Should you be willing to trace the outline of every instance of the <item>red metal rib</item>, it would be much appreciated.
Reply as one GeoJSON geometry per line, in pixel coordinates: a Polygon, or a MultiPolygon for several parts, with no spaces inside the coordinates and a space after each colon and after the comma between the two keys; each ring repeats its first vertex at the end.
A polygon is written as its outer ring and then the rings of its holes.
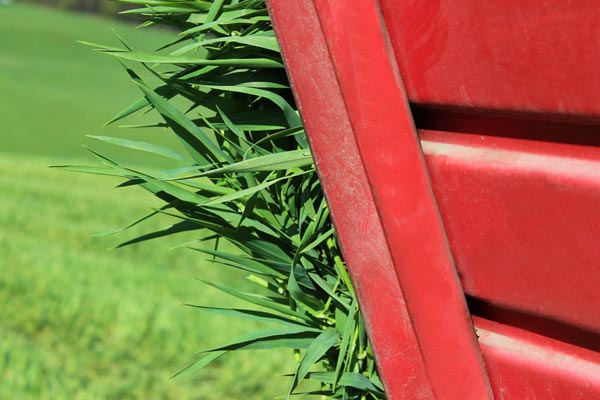
{"type": "Polygon", "coordinates": [[[282,0],[268,3],[295,94],[302,114],[329,206],[333,211],[333,218],[359,299],[362,312],[375,353],[381,376],[389,399],[429,399],[433,397],[421,355],[399,285],[358,150],[315,9],[311,1],[292,1],[282,0]]]}

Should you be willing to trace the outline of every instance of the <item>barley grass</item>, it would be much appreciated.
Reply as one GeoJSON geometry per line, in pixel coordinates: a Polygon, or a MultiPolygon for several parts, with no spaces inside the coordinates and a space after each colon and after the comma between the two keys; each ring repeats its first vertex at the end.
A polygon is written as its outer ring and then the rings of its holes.
{"type": "Polygon", "coordinates": [[[186,232],[196,232],[201,236],[186,245],[227,270],[242,270],[256,287],[249,292],[228,275],[204,281],[206,285],[247,303],[244,308],[233,308],[226,304],[217,307],[195,303],[191,306],[204,312],[273,325],[235,338],[229,338],[221,345],[202,350],[191,364],[181,371],[181,375],[191,374],[220,361],[231,352],[287,348],[299,362],[289,376],[293,378],[286,395],[305,394],[344,399],[381,399],[384,394],[351,282],[341,256],[327,206],[321,190],[305,135],[286,77],[277,43],[263,0],[173,1],[127,1],[141,6],[129,12],[144,15],[148,25],[168,25],[181,31],[157,51],[140,51],[121,36],[119,46],[85,43],[119,60],[142,97],[112,118],[111,123],[124,121],[146,127],[166,128],[180,141],[184,151],[123,137],[95,139],[135,151],[142,151],[171,159],[174,164],[159,171],[136,167],[91,149],[101,164],[87,166],[65,165],[61,169],[120,177],[123,187],[139,187],[161,200],[162,204],[137,222],[167,216],[173,218],[169,225],[123,242],[124,246],[186,232]],[[154,123],[136,123],[135,115],[154,116],[154,123]],[[319,384],[317,389],[298,387],[305,379],[319,384]],[[207,243],[215,243],[214,249],[207,249],[207,243]]]}

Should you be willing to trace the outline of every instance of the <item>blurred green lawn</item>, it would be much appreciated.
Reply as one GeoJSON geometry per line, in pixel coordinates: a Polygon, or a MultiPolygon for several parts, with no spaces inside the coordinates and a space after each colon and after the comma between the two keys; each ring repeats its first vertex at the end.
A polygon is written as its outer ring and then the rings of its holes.
{"type": "MultiPolygon", "coordinates": [[[[168,248],[194,237],[170,238],[110,251],[106,249],[143,232],[168,224],[168,220],[153,221],[130,232],[103,238],[91,238],[90,233],[122,227],[158,204],[139,189],[112,189],[119,182],[109,178],[50,170],[46,166],[68,162],[94,164],[80,144],[92,142],[82,134],[119,135],[118,128],[99,128],[104,121],[140,96],[116,61],[74,42],[79,39],[98,43],[116,43],[111,26],[139,48],[154,49],[174,35],[166,31],[137,30],[121,23],[24,5],[0,6],[0,319],[0,399],[266,399],[285,393],[287,380],[273,377],[274,372],[289,372],[289,354],[272,355],[258,352],[231,356],[207,369],[184,378],[168,379],[189,361],[194,351],[221,343],[255,327],[246,322],[205,315],[180,303],[232,305],[232,301],[201,285],[194,277],[211,280],[218,276],[230,281],[241,277],[204,262],[198,254],[188,250],[168,248]]],[[[164,143],[170,140],[161,130],[137,130],[127,136],[141,139],[162,134],[157,140],[164,143]]],[[[157,162],[141,155],[127,161],[144,164],[157,162]]],[[[109,153],[123,157],[132,155],[111,149],[109,153]]]]}

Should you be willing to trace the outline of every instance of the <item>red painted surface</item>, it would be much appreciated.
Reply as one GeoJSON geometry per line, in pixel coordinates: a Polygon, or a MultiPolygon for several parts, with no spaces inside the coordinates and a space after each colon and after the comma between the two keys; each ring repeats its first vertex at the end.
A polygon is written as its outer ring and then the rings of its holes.
{"type": "Polygon", "coordinates": [[[600,302],[600,170],[600,78],[598,72],[600,35],[594,34],[600,18],[593,1],[551,1],[475,2],[441,0],[403,1],[271,0],[268,4],[345,257],[356,288],[389,399],[600,399],[600,318],[596,310],[600,302]],[[408,100],[416,112],[421,142],[417,136],[408,100]],[[466,292],[475,321],[477,337],[465,301],[466,292]]]}
{"type": "Polygon", "coordinates": [[[315,3],[344,102],[375,202],[392,256],[395,268],[417,338],[434,394],[449,399],[480,399],[491,398],[489,385],[464,298],[432,192],[423,156],[420,150],[410,111],[394,61],[393,54],[388,46],[375,1],[364,1],[351,5],[335,0],[316,0],[315,3]]]}
{"type": "Polygon", "coordinates": [[[435,192],[455,259],[466,293],[502,307],[562,322],[600,334],[600,147],[583,146],[444,132],[424,131],[421,136],[435,192]]]}
{"type": "Polygon", "coordinates": [[[389,398],[423,398],[478,399],[491,398],[491,392],[462,291],[453,264],[429,182],[408,106],[399,79],[393,68],[375,2],[364,2],[351,8],[334,1],[315,1],[317,19],[311,20],[313,9],[310,1],[298,2],[270,1],[270,6],[288,70],[301,110],[349,268],[357,285],[362,291],[363,312],[368,319],[389,398]],[[393,310],[392,306],[380,298],[383,292],[401,307],[395,327],[374,321],[372,317],[393,310]],[[388,354],[404,365],[386,367],[380,357],[388,354]],[[405,195],[393,184],[400,178],[406,188],[412,188],[410,197],[405,195]],[[405,362],[404,353],[417,355],[422,360],[405,362]],[[404,343],[396,343],[389,339],[401,336],[409,338],[404,343]],[[380,218],[391,210],[395,210],[396,218],[380,218]],[[415,371],[411,376],[403,374],[411,364],[415,371]],[[324,31],[324,42],[317,44],[320,29],[324,31]],[[390,172],[384,176],[374,172],[382,168],[390,172]],[[374,72],[379,78],[375,86],[371,77],[374,72]],[[394,263],[390,263],[385,256],[391,253],[394,263]],[[392,246],[385,243],[397,235],[392,246]],[[410,338],[416,333],[418,342],[410,338]],[[386,294],[384,288],[395,290],[386,294]],[[348,190],[358,184],[358,190],[348,190]],[[374,306],[364,306],[369,300],[374,306]],[[349,47],[350,41],[359,45],[349,47]],[[349,176],[343,171],[354,171],[349,176]],[[405,349],[397,352],[399,345],[405,349]],[[388,282],[390,275],[395,282],[388,282]]]}
{"type": "Polygon", "coordinates": [[[390,399],[433,399],[433,394],[419,347],[406,307],[373,198],[354,138],[353,132],[315,9],[311,1],[293,1],[281,0],[268,3],[290,78],[307,131],[329,207],[334,211],[332,216],[357,293],[385,388],[390,399]]]}
{"type": "Polygon", "coordinates": [[[520,329],[500,324],[480,318],[474,317],[475,324],[496,400],[528,400],[549,399],[588,400],[600,398],[600,354],[592,351],[558,341],[520,329]]]}
{"type": "Polygon", "coordinates": [[[509,1],[403,0],[380,0],[382,12],[385,18],[408,95],[411,102],[450,106],[572,116],[584,116],[597,120],[600,114],[600,68],[600,6],[596,0],[515,0],[509,1]]]}

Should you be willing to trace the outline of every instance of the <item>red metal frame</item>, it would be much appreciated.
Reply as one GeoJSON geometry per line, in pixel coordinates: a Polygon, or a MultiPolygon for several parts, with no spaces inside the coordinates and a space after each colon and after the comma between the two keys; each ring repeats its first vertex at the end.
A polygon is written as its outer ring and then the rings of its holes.
{"type": "Polygon", "coordinates": [[[382,228],[378,218],[373,199],[352,132],[333,68],[315,9],[311,1],[295,1],[291,2],[270,2],[269,6],[281,43],[282,50],[290,72],[290,80],[296,96],[307,100],[298,102],[308,132],[320,132],[323,127],[332,127],[324,134],[310,136],[311,145],[315,151],[314,156],[330,208],[336,210],[333,218],[339,236],[344,238],[341,244],[346,261],[353,266],[350,270],[380,368],[383,382],[388,392],[397,393],[400,398],[430,398],[432,394],[414,332],[409,319],[382,228]],[[288,30],[278,27],[297,27],[288,30]],[[385,330],[376,327],[387,326],[385,330]]]}
{"type": "Polygon", "coordinates": [[[408,322],[409,318],[380,222],[378,218],[369,184],[357,148],[344,104],[315,9],[311,1],[269,2],[270,11],[274,21],[288,67],[290,78],[307,131],[311,132],[310,141],[329,206],[334,212],[333,218],[339,237],[344,238],[341,243],[346,261],[353,266],[350,270],[381,371],[382,378],[388,392],[397,393],[400,398],[430,398],[432,394],[412,325],[408,322]],[[280,29],[280,27],[295,27],[295,29],[280,29]],[[313,136],[312,132],[323,132],[313,136]]]}
{"type": "Polygon", "coordinates": [[[600,128],[599,75],[595,71],[600,59],[595,40],[583,40],[598,21],[592,2],[583,2],[559,15],[550,2],[477,3],[442,0],[403,1],[269,0],[268,5],[349,270],[352,276],[389,399],[575,399],[600,398],[600,321],[595,305],[600,304],[600,244],[600,128]],[[419,132],[415,128],[410,102],[416,112],[419,132]],[[505,21],[520,21],[512,31],[505,21]],[[560,62],[571,55],[579,61],[560,62]],[[525,33],[536,40],[520,40],[525,33]],[[465,293],[470,297],[470,311],[465,301],[465,293]]]}
{"type": "Polygon", "coordinates": [[[360,299],[383,375],[384,383],[390,397],[429,398],[437,393],[448,398],[477,399],[491,398],[491,392],[460,284],[454,268],[429,181],[408,106],[397,71],[393,70],[385,35],[375,2],[365,1],[351,7],[335,1],[270,1],[269,5],[281,44],[284,57],[310,140],[344,253],[359,291],[360,299]],[[380,296],[385,290],[396,305],[386,304],[385,312],[399,311],[394,325],[381,324],[372,319],[383,302],[380,296]],[[414,355],[398,368],[385,363],[401,361],[408,349],[414,355]],[[391,253],[395,263],[379,263],[382,254],[391,253]],[[348,181],[358,186],[357,178],[362,180],[359,190],[348,191],[348,181]],[[385,220],[379,217],[393,209],[396,218],[385,220]],[[401,339],[413,331],[419,341],[401,339]],[[416,374],[407,375],[402,372],[414,369],[416,374]],[[374,172],[382,169],[389,172],[384,175],[374,172]],[[361,232],[356,230],[357,226],[369,228],[361,232]],[[382,361],[381,356],[390,354],[390,358],[382,361]],[[411,192],[398,190],[399,185],[411,192]],[[345,176],[346,171],[356,171],[345,176]]]}

